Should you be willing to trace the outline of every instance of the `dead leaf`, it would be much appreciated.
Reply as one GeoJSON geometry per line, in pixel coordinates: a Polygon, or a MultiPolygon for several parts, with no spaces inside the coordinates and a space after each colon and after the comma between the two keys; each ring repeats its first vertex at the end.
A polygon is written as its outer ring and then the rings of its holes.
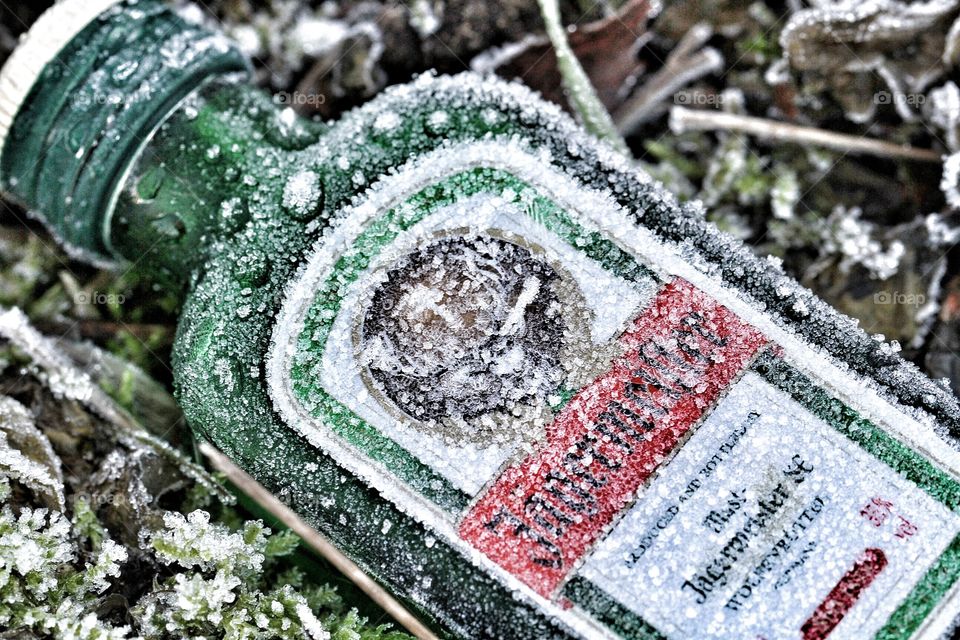
{"type": "Polygon", "coordinates": [[[0,475],[13,479],[37,494],[49,508],[63,511],[65,506],[64,493],[64,486],[60,460],[54,451],[49,440],[36,426],[33,417],[27,408],[12,398],[4,396],[0,398],[0,475]]]}
{"type": "MultiPolygon", "coordinates": [[[[568,33],[570,45],[590,79],[601,101],[610,112],[622,103],[631,84],[643,69],[638,59],[636,43],[646,32],[646,24],[651,15],[651,6],[648,0],[631,0],[615,15],[587,24],[568,33]]],[[[492,71],[505,78],[518,79],[539,92],[547,99],[569,109],[563,89],[554,51],[546,36],[531,36],[519,42],[481,54],[471,66],[478,71],[492,71]]]]}
{"type": "Polygon", "coordinates": [[[922,92],[947,69],[943,61],[947,35],[958,13],[957,0],[933,0],[929,2],[905,3],[894,0],[882,0],[864,3],[857,0],[849,0],[798,11],[792,15],[780,35],[780,42],[791,69],[823,78],[830,86],[831,94],[844,108],[850,120],[863,123],[873,117],[878,105],[891,104],[904,120],[914,120],[922,92]]]}

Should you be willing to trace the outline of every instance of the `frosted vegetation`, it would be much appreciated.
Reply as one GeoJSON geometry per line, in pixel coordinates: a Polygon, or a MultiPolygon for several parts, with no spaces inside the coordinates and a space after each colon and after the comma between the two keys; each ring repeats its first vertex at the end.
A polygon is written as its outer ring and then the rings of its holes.
{"type": "MultiPolygon", "coordinates": [[[[18,471],[23,454],[0,449],[0,591],[0,627],[67,640],[218,637],[235,640],[273,639],[346,640],[399,638],[407,636],[381,628],[365,627],[355,610],[343,613],[343,603],[331,587],[311,585],[301,570],[283,561],[297,550],[299,539],[289,532],[273,533],[259,521],[242,521],[230,511],[233,527],[212,520],[209,512],[199,509],[186,514],[165,510],[153,527],[139,531],[139,545],[134,552],[111,538],[87,499],[73,495],[70,510],[9,504],[15,485],[38,488],[30,474],[18,471]],[[155,575],[151,587],[130,604],[126,625],[115,622],[116,615],[100,618],[105,603],[124,596],[124,574],[147,567],[155,575]]],[[[202,489],[195,491],[193,499],[206,500],[202,489]]]]}
{"type": "Polygon", "coordinates": [[[37,425],[36,413],[8,395],[0,399],[0,628],[18,632],[17,638],[50,637],[65,640],[131,640],[135,638],[221,638],[233,640],[399,640],[408,637],[385,626],[368,626],[358,612],[345,604],[335,589],[317,578],[329,579],[332,574],[303,564],[299,538],[288,531],[275,532],[258,520],[245,520],[216,480],[196,469],[145,431],[95,417],[76,402],[91,400],[91,378],[74,367],[31,363],[30,350],[41,355],[53,345],[19,324],[18,349],[2,346],[0,378],[9,390],[11,383],[40,404],[39,418],[47,422],[51,411],[60,413],[60,422],[37,425]],[[84,435],[97,443],[92,469],[77,453],[76,445],[84,435]],[[160,506],[161,496],[174,490],[179,511],[160,506]]]}

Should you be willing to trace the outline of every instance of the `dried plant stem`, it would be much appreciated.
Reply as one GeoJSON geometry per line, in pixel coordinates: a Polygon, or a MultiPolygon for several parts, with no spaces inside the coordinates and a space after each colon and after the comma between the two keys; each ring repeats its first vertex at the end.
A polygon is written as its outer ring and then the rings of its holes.
{"type": "Polygon", "coordinates": [[[62,335],[75,330],[81,338],[98,339],[113,338],[125,331],[142,342],[159,336],[159,345],[165,346],[172,343],[176,328],[172,325],[141,323],[125,323],[85,318],[71,321],[57,320],[41,320],[34,323],[37,329],[48,334],[62,335]]]}
{"type": "Polygon", "coordinates": [[[728,131],[742,133],[769,141],[786,142],[823,147],[847,153],[873,155],[883,157],[938,163],[942,162],[942,155],[933,150],[895,144],[871,138],[838,133],[818,128],[795,125],[757,117],[739,115],[715,111],[699,110],[682,107],[672,107],[670,115],[670,129],[678,134],[688,131],[728,131]]]}
{"type": "Polygon", "coordinates": [[[713,34],[712,28],[707,23],[699,23],[690,28],[670,53],[662,67],[658,70],[621,105],[616,110],[613,116],[614,123],[623,135],[631,135],[639,126],[664,112],[666,99],[690,83],[708,74],[721,70],[724,60],[719,51],[705,45],[713,34]]]}
{"type": "Polygon", "coordinates": [[[328,540],[226,456],[208,443],[200,442],[199,447],[215,469],[223,473],[227,479],[296,534],[354,583],[396,621],[421,640],[439,640],[437,636],[403,606],[340,551],[328,540]]]}
{"type": "Polygon", "coordinates": [[[538,0],[548,36],[555,51],[558,69],[571,106],[579,116],[583,125],[590,133],[603,140],[622,153],[629,156],[630,152],[614,124],[609,113],[598,97],[589,78],[570,47],[560,16],[557,0],[538,0]]]}

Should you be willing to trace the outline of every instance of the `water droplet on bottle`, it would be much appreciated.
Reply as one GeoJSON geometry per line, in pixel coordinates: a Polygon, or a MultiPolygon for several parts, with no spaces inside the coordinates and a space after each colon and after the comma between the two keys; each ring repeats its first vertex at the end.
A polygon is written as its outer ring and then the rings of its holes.
{"type": "Polygon", "coordinates": [[[165,177],[165,170],[161,167],[152,167],[148,169],[137,179],[134,196],[138,202],[146,202],[154,199],[162,188],[165,177]]]}

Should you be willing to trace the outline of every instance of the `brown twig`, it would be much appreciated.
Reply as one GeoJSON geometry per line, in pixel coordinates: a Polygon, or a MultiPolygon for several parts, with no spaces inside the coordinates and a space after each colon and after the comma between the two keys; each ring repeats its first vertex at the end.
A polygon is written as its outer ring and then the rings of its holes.
{"type": "Polygon", "coordinates": [[[67,322],[55,320],[38,320],[33,323],[41,332],[59,335],[74,330],[83,338],[98,340],[104,340],[117,337],[121,332],[126,332],[142,341],[152,339],[158,335],[164,336],[159,344],[166,346],[172,343],[175,331],[174,326],[162,324],[136,323],[124,323],[93,319],[81,319],[67,322]]]}
{"type": "Polygon", "coordinates": [[[818,128],[789,124],[763,118],[713,111],[691,109],[677,106],[672,108],[670,115],[670,129],[678,134],[688,131],[730,131],[742,133],[770,141],[796,143],[828,148],[851,154],[863,154],[925,162],[942,162],[942,155],[933,150],[895,144],[866,137],[838,133],[818,128]]]}
{"type": "Polygon", "coordinates": [[[436,635],[330,542],[248,474],[235,464],[226,456],[208,443],[200,442],[199,447],[215,469],[223,473],[227,479],[296,534],[347,577],[400,624],[421,640],[439,640],[436,635]]]}
{"type": "Polygon", "coordinates": [[[708,74],[719,70],[723,64],[723,56],[714,48],[704,46],[713,34],[712,28],[706,23],[699,23],[690,28],[670,53],[662,67],[655,73],[622,104],[617,108],[613,115],[614,123],[623,135],[630,135],[642,124],[663,113],[665,100],[683,87],[708,74]]]}

